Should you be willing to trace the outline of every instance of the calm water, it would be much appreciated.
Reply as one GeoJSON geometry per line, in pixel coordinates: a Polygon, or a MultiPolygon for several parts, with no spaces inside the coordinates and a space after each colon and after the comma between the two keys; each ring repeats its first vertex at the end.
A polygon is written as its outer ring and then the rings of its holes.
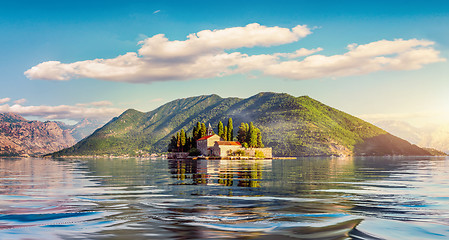
{"type": "Polygon", "coordinates": [[[449,239],[449,158],[388,158],[306,158],[295,160],[255,160],[239,161],[219,160],[207,161],[175,160],[103,159],[79,160],[12,159],[0,159],[0,239],[224,239],[229,238],[246,239],[449,239]]]}

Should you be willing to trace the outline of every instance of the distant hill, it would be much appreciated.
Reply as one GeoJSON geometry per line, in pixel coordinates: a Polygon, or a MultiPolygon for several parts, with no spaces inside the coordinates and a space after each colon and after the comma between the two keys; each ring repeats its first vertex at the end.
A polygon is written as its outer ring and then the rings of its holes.
{"type": "Polygon", "coordinates": [[[430,153],[367,122],[321,103],[307,96],[296,97],[283,93],[260,93],[247,99],[233,98],[222,98],[217,95],[212,95],[193,97],[175,100],[147,113],[129,109],[72,147],[56,152],[52,156],[81,155],[133,155],[149,152],[164,152],[172,135],[181,129],[185,130],[190,134],[195,123],[199,121],[212,124],[215,128],[220,120],[225,124],[229,117],[233,117],[235,135],[241,122],[252,122],[262,131],[265,146],[272,147],[274,156],[320,156],[343,155],[430,155],[430,153]]]}
{"type": "Polygon", "coordinates": [[[0,156],[21,156],[47,154],[73,145],[76,141],[70,134],[68,130],[61,129],[56,122],[46,121],[48,122],[32,121],[28,121],[19,115],[12,113],[0,113],[0,156]]]}
{"type": "Polygon", "coordinates": [[[419,146],[423,147],[427,150],[431,148],[437,149],[446,153],[449,153],[449,125],[442,125],[422,128],[418,128],[411,125],[405,122],[401,121],[384,121],[376,122],[375,125],[393,134],[419,146]]]}
{"type": "Polygon", "coordinates": [[[76,141],[77,142],[90,135],[97,129],[103,126],[104,124],[105,123],[94,119],[90,119],[84,118],[86,119],[83,119],[79,122],[73,125],[68,125],[62,122],[55,122],[64,130],[69,130],[69,131],[72,136],[76,141]]]}
{"type": "Polygon", "coordinates": [[[90,135],[96,129],[104,125],[97,121],[85,119],[74,125],[68,125],[62,122],[50,121],[43,122],[39,121],[30,121],[15,113],[0,113],[0,156],[36,156],[50,153],[72,146],[78,141],[90,135]]]}

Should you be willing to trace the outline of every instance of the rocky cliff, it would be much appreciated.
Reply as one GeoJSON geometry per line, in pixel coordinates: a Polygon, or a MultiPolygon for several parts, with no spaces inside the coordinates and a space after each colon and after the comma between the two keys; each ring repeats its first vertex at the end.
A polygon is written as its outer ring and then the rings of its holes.
{"type": "Polygon", "coordinates": [[[12,113],[0,113],[0,156],[29,156],[51,153],[71,146],[76,143],[74,137],[70,134],[70,130],[63,130],[56,122],[46,121],[48,122],[32,121],[28,121],[19,115],[12,113]]]}

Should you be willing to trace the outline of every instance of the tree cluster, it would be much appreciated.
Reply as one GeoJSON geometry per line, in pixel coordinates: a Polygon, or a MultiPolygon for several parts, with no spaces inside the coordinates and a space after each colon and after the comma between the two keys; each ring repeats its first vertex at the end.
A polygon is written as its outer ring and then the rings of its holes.
{"type": "Polygon", "coordinates": [[[205,123],[197,122],[197,124],[193,127],[192,134],[192,138],[195,142],[195,148],[196,146],[196,141],[202,137],[206,136],[207,132],[207,129],[205,123]]]}
{"type": "Polygon", "coordinates": [[[196,141],[192,139],[192,137],[187,136],[186,132],[182,128],[181,131],[176,133],[177,134],[173,135],[168,146],[168,151],[171,152],[182,152],[189,151],[193,148],[196,147],[196,141]]]}
{"type": "Polygon", "coordinates": [[[263,148],[264,146],[262,142],[262,135],[260,129],[254,126],[252,122],[248,123],[245,123],[243,121],[239,127],[237,139],[241,143],[243,147],[248,148],[248,147],[253,148],[263,148]]]}
{"type": "Polygon", "coordinates": [[[191,136],[187,136],[189,135],[182,129],[174,135],[172,137],[170,142],[168,146],[168,151],[171,152],[190,152],[195,153],[198,151],[197,148],[196,141],[201,138],[207,135],[207,129],[205,123],[197,122],[195,126],[193,128],[191,136]]]}
{"type": "Polygon", "coordinates": [[[218,135],[226,141],[232,141],[234,140],[233,127],[233,123],[232,118],[229,118],[227,124],[227,126],[223,126],[223,124],[220,120],[217,127],[218,129],[218,135]]]}
{"type": "MultiPolygon", "coordinates": [[[[198,152],[196,144],[197,140],[207,135],[207,129],[205,123],[198,122],[194,125],[191,136],[190,136],[182,129],[174,135],[172,137],[168,147],[168,152],[198,152]]],[[[252,122],[248,123],[244,123],[242,122],[240,126],[238,131],[237,140],[241,143],[243,147],[248,148],[260,148],[264,147],[262,140],[261,132],[258,128],[254,126],[252,122]]],[[[226,127],[220,120],[217,126],[218,130],[218,135],[226,141],[234,141],[233,127],[233,123],[232,118],[229,118],[226,127]]]]}

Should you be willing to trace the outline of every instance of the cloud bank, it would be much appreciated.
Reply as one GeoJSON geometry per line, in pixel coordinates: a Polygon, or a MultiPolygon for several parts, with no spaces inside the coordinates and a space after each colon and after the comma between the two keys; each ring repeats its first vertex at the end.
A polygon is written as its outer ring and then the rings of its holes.
{"type": "Polygon", "coordinates": [[[84,104],[68,105],[48,106],[44,105],[36,106],[24,106],[20,104],[9,105],[9,104],[0,105],[0,112],[11,112],[16,113],[22,116],[42,117],[42,118],[50,120],[73,120],[78,121],[85,118],[104,120],[109,119],[122,113],[123,109],[108,107],[110,102],[106,101],[102,101],[100,102],[96,102],[84,104]]]}
{"type": "Polygon", "coordinates": [[[236,27],[217,30],[206,30],[188,35],[186,41],[170,40],[163,34],[155,35],[139,42],[140,48],[137,52],[130,52],[111,59],[98,59],[82,61],[71,63],[62,63],[58,61],[49,61],[38,64],[24,73],[30,79],[57,80],[61,81],[79,78],[90,78],[110,81],[140,83],[150,83],[155,81],[184,80],[203,78],[211,78],[241,73],[257,72],[261,74],[281,78],[298,80],[359,75],[380,71],[394,71],[418,69],[427,64],[444,61],[439,52],[433,48],[434,42],[425,40],[409,39],[382,40],[360,45],[354,43],[348,45],[346,53],[328,56],[315,54],[324,50],[320,47],[309,49],[302,48],[290,53],[282,53],[250,55],[237,51],[246,48],[276,46],[296,42],[312,33],[310,28],[305,25],[299,25],[293,28],[269,27],[253,23],[243,27],[236,27]]]}
{"type": "Polygon", "coordinates": [[[8,102],[12,99],[8,98],[1,98],[0,100],[0,104],[3,104],[8,102]]]}

